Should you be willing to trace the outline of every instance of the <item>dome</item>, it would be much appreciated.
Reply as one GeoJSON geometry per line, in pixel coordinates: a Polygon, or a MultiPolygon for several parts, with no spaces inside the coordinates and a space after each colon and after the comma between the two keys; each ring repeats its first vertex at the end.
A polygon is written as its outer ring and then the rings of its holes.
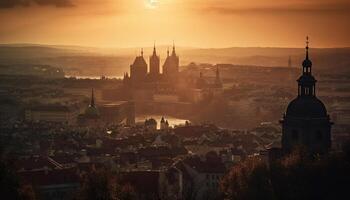
{"type": "Polygon", "coordinates": [[[327,111],[324,104],[319,99],[314,96],[301,96],[303,97],[298,97],[289,103],[286,113],[286,117],[308,118],[322,118],[327,117],[327,111]]]}
{"type": "Polygon", "coordinates": [[[99,113],[98,109],[94,106],[92,106],[90,105],[85,111],[85,116],[90,118],[99,117],[99,113]]]}

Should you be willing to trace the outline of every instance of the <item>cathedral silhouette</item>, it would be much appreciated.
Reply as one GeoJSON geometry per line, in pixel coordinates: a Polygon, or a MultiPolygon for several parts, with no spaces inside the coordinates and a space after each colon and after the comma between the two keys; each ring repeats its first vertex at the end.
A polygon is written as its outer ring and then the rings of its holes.
{"type": "Polygon", "coordinates": [[[124,83],[132,87],[140,87],[143,83],[148,83],[146,84],[163,82],[168,83],[176,83],[178,79],[179,73],[179,58],[176,53],[175,44],[173,44],[171,55],[168,48],[166,59],[162,67],[164,73],[161,73],[160,66],[160,58],[158,54],[157,56],[156,46],[154,45],[152,54],[149,59],[150,68],[148,73],[148,66],[145,60],[144,56],[143,49],[141,49],[141,54],[135,58],[134,62],[130,66],[130,77],[128,73],[124,73],[124,83]]]}

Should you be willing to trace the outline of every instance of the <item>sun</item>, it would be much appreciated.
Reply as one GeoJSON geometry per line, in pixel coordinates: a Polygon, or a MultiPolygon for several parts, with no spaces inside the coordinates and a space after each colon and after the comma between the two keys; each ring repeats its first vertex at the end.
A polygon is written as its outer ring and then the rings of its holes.
{"type": "Polygon", "coordinates": [[[146,0],[145,2],[146,8],[151,9],[155,9],[159,7],[159,0],[146,0]]]}

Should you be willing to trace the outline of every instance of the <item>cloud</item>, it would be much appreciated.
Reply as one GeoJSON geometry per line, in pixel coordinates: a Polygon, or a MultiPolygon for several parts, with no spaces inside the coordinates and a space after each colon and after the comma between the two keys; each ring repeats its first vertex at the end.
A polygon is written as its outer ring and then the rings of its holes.
{"type": "Polygon", "coordinates": [[[0,8],[7,9],[5,8],[24,7],[29,7],[33,5],[46,6],[65,7],[73,7],[76,5],[71,1],[73,0],[0,0],[0,8]]]}
{"type": "Polygon", "coordinates": [[[322,4],[318,3],[311,4],[301,4],[287,5],[259,7],[246,7],[242,8],[231,6],[233,7],[227,6],[223,7],[219,6],[205,7],[199,10],[202,13],[207,13],[230,14],[252,14],[257,13],[257,14],[280,13],[308,13],[312,14],[319,13],[350,13],[350,3],[326,3],[322,4]]]}

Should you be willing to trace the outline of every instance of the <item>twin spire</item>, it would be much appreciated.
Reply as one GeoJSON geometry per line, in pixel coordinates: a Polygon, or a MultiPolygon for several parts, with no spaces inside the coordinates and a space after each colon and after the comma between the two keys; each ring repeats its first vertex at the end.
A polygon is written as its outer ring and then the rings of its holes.
{"type": "MultiPolygon", "coordinates": [[[[176,54],[175,46],[175,42],[173,41],[172,56],[175,56],[176,54]]],[[[154,40],[153,55],[156,55],[156,45],[154,40]]],[[[170,56],[169,47],[167,49],[167,56],[169,57],[170,56]]],[[[144,51],[142,47],[141,49],[141,54],[142,58],[144,54],[144,51]]]]}

